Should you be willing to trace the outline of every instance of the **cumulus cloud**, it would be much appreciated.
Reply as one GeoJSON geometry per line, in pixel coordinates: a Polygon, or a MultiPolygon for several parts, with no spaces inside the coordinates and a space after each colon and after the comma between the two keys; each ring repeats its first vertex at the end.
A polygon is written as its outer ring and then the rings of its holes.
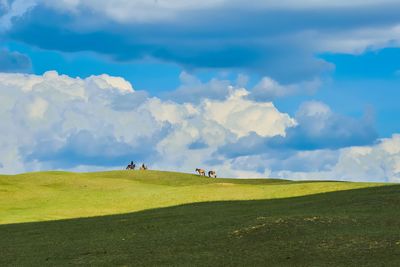
{"type": "Polygon", "coordinates": [[[168,125],[157,122],[149,111],[136,109],[128,111],[115,109],[115,96],[122,97],[128,94],[132,99],[136,93],[125,80],[104,75],[98,76],[92,76],[85,79],[73,78],[53,72],[47,72],[42,76],[18,74],[0,74],[1,116],[2,126],[0,132],[0,143],[3,148],[0,161],[3,165],[3,171],[8,172],[22,171],[26,168],[31,169],[72,167],[80,164],[95,165],[112,165],[121,164],[121,159],[140,155],[144,157],[145,153],[139,151],[144,151],[149,153],[152,142],[161,138],[168,129],[168,125]]]}
{"type": "Polygon", "coordinates": [[[309,101],[302,104],[297,112],[295,117],[300,126],[289,133],[287,141],[279,140],[275,141],[280,144],[284,143],[291,148],[308,150],[326,148],[336,148],[349,146],[370,144],[375,141],[378,136],[375,128],[373,116],[368,112],[361,118],[357,119],[334,113],[329,106],[324,103],[316,101],[309,101]]]}
{"type": "Polygon", "coordinates": [[[285,132],[287,128],[295,126],[296,122],[287,114],[280,113],[275,107],[272,102],[255,103],[244,98],[250,93],[244,89],[240,89],[232,92],[226,101],[215,101],[209,100],[205,102],[204,116],[214,120],[227,127],[239,137],[243,137],[252,132],[254,132],[263,137],[280,136],[285,136],[285,132]]]}
{"type": "MultiPolygon", "coordinates": [[[[248,81],[248,77],[242,73],[238,75],[235,83],[228,79],[218,78],[215,77],[205,82],[202,81],[194,75],[183,71],[179,76],[181,84],[178,88],[172,91],[163,93],[162,97],[166,99],[173,99],[178,102],[186,102],[197,103],[207,98],[219,100],[225,99],[234,90],[235,90],[247,87],[248,81]]],[[[259,102],[268,102],[278,98],[282,98],[297,95],[312,95],[318,90],[322,83],[320,79],[316,78],[312,80],[288,84],[282,84],[266,75],[260,79],[256,85],[249,89],[246,98],[259,102]]]]}
{"type": "Polygon", "coordinates": [[[311,94],[316,92],[321,85],[321,81],[316,78],[312,80],[300,82],[301,83],[283,85],[269,77],[266,76],[261,79],[254,87],[251,91],[250,98],[259,101],[266,101],[277,98],[289,96],[302,93],[303,94],[311,94]]]}
{"type": "Polygon", "coordinates": [[[243,155],[231,159],[233,169],[252,171],[256,170],[259,173],[269,173],[270,177],[282,177],[292,179],[292,178],[282,176],[283,173],[288,172],[298,172],[307,173],[328,170],[337,163],[339,156],[339,150],[325,150],[303,151],[273,150],[265,150],[263,154],[253,155],[243,155]]]}
{"type": "Polygon", "coordinates": [[[263,154],[253,155],[245,155],[232,158],[229,162],[232,169],[242,172],[253,172],[254,177],[259,177],[267,175],[271,177],[299,180],[332,180],[355,181],[388,182],[400,182],[400,134],[395,134],[391,137],[378,140],[376,143],[368,146],[353,146],[337,149],[325,149],[309,151],[295,151],[279,150],[267,151],[263,154]]]}
{"type": "Polygon", "coordinates": [[[275,175],[279,177],[290,177],[293,179],[315,179],[319,180],[323,179],[340,180],[365,181],[398,182],[400,182],[400,135],[395,134],[390,138],[381,139],[377,144],[371,146],[367,146],[343,148],[338,151],[339,155],[338,159],[335,164],[325,170],[304,172],[305,171],[293,171],[285,170],[276,172],[275,175]]]}
{"type": "Polygon", "coordinates": [[[352,146],[368,145],[373,143],[377,137],[377,133],[374,126],[373,118],[367,114],[363,118],[357,119],[334,113],[325,103],[314,101],[309,101],[302,104],[296,114],[295,119],[296,123],[295,127],[287,128],[285,136],[274,136],[270,138],[266,138],[255,132],[250,132],[237,140],[220,147],[218,152],[228,157],[233,158],[240,156],[262,154],[268,151],[277,151],[286,150],[305,151],[325,149],[335,149],[352,146]]]}
{"type": "Polygon", "coordinates": [[[318,101],[305,102],[299,109],[294,118],[276,109],[272,102],[257,102],[249,99],[250,90],[228,87],[228,96],[223,99],[205,99],[194,103],[180,103],[148,96],[145,92],[135,91],[130,83],[119,77],[101,75],[84,78],[74,78],[51,71],[41,75],[0,73],[0,120],[2,124],[0,131],[0,170],[3,174],[43,169],[92,170],[119,168],[131,160],[148,163],[152,168],[190,172],[200,166],[218,171],[220,176],[241,177],[277,177],[295,179],[321,179],[400,182],[400,135],[375,141],[370,118],[354,119],[338,115],[327,105],[318,101]],[[121,105],[121,99],[127,99],[121,105]]]}
{"type": "Polygon", "coordinates": [[[222,80],[214,78],[209,81],[204,83],[195,76],[183,71],[179,76],[181,84],[176,90],[170,92],[164,93],[163,97],[167,98],[172,99],[179,102],[199,102],[204,99],[208,98],[220,100],[226,98],[232,88],[231,81],[227,80],[222,80]]]}
{"type": "Polygon", "coordinates": [[[105,75],[91,76],[84,79],[61,75],[54,71],[49,71],[42,75],[14,74],[0,73],[0,119],[2,123],[0,138],[2,172],[17,172],[30,170],[55,168],[72,169],[91,169],[98,167],[120,167],[129,160],[145,161],[153,167],[189,171],[208,160],[218,147],[227,142],[232,141],[251,132],[255,132],[264,137],[280,135],[284,136],[287,129],[295,125],[295,121],[288,115],[277,110],[272,103],[259,103],[245,98],[249,91],[229,88],[230,92],[226,99],[216,100],[205,99],[197,103],[178,103],[148,96],[145,92],[135,91],[130,83],[122,78],[105,75]]]}

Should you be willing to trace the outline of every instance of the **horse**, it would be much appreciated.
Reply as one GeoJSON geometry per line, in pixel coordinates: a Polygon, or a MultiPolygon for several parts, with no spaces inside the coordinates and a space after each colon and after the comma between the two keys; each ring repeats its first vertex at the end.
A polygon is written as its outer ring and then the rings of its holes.
{"type": "Polygon", "coordinates": [[[208,174],[209,177],[212,178],[210,177],[217,178],[216,172],[214,171],[209,171],[208,174]]]}
{"type": "Polygon", "coordinates": [[[145,166],[145,164],[142,164],[141,168],[140,166],[140,170],[147,170],[148,168],[149,167],[145,166]]]}
{"type": "Polygon", "coordinates": [[[126,170],[134,170],[136,166],[132,161],[131,163],[127,165],[126,170]]]}
{"type": "Polygon", "coordinates": [[[203,169],[196,168],[195,172],[196,171],[200,176],[205,176],[205,170],[203,169]]]}

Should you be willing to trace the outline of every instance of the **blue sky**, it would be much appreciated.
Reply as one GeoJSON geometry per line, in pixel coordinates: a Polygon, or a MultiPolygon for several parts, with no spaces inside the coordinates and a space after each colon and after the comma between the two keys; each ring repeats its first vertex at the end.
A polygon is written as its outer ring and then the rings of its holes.
{"type": "Polygon", "coordinates": [[[0,132],[0,144],[9,149],[0,156],[0,172],[17,172],[41,169],[91,170],[120,167],[131,159],[148,162],[156,168],[173,169],[190,172],[196,166],[218,169],[223,175],[243,177],[272,176],[300,179],[325,179],[397,181],[400,177],[398,154],[387,149],[386,143],[399,148],[397,136],[400,131],[399,117],[400,35],[399,2],[390,0],[348,1],[256,1],[159,1],[96,0],[59,1],[37,0],[2,0],[0,4],[0,71],[3,77],[0,81],[1,97],[8,103],[3,120],[14,126],[0,132]],[[69,90],[82,90],[82,104],[71,98],[69,90]],[[10,142],[8,137],[22,135],[27,128],[24,144],[10,142]],[[85,140],[93,140],[94,144],[86,149],[79,146],[85,140]],[[84,116],[91,117],[90,126],[84,125],[84,116]],[[44,142],[49,149],[39,148],[44,142]],[[110,121],[101,116],[111,116],[110,121]],[[140,134],[130,134],[139,129],[140,134]]]}

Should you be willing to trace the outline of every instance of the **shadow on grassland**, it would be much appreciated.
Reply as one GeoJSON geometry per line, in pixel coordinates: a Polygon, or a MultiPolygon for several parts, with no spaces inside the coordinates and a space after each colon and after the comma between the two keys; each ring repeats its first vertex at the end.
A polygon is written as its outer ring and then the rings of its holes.
{"type": "Polygon", "coordinates": [[[126,265],[133,266],[146,265],[237,266],[361,266],[400,266],[400,184],[379,187],[333,192],[292,198],[250,201],[233,201],[198,203],[118,215],[55,221],[4,225],[0,225],[0,265],[31,266],[80,264],[85,265],[126,265]]]}

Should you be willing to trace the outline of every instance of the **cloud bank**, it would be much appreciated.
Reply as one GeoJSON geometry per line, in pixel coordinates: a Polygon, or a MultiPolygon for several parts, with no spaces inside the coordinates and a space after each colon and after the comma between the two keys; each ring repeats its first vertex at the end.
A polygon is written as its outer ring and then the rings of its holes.
{"type": "MultiPolygon", "coordinates": [[[[302,81],[311,81],[332,70],[335,66],[317,56],[324,53],[343,53],[356,54],[385,47],[398,47],[400,38],[400,21],[397,11],[400,7],[398,1],[381,0],[361,1],[266,1],[253,1],[249,3],[241,0],[195,1],[144,1],[140,0],[84,1],[14,0],[16,1],[3,1],[3,10],[0,21],[4,38],[44,49],[60,51],[64,53],[91,51],[116,61],[153,60],[176,63],[187,70],[200,69],[220,69],[237,70],[270,75],[272,79],[287,83],[302,81]]],[[[261,85],[260,92],[265,91],[261,85]]]]}
{"type": "Polygon", "coordinates": [[[50,71],[41,76],[24,74],[0,74],[0,100],[2,124],[0,138],[2,172],[17,172],[29,170],[52,168],[76,168],[82,166],[97,166],[120,167],[130,160],[149,162],[153,166],[158,166],[172,169],[176,168],[188,171],[200,164],[218,147],[226,142],[248,134],[253,131],[263,137],[285,135],[286,129],[295,125],[295,121],[288,115],[278,111],[272,103],[257,103],[245,98],[247,90],[230,88],[231,94],[224,100],[204,100],[197,104],[184,103],[180,104],[148,96],[145,92],[135,91],[129,82],[121,78],[106,75],[92,76],[85,79],[73,78],[50,71]],[[204,149],[197,149],[193,143],[202,141],[204,149]]]}
{"type": "Polygon", "coordinates": [[[196,102],[176,102],[148,96],[146,92],[136,91],[132,85],[122,78],[105,75],[91,76],[84,79],[71,77],[51,71],[41,75],[0,73],[0,119],[2,123],[0,130],[0,173],[11,173],[48,169],[89,170],[123,168],[128,161],[145,162],[152,168],[190,172],[200,166],[217,170],[221,176],[246,177],[280,177],[296,179],[322,179],[400,181],[400,135],[376,141],[376,134],[368,117],[357,119],[342,116],[333,112],[326,104],[315,101],[303,103],[294,117],[280,111],[270,102],[255,101],[250,98],[251,91],[234,85],[226,85],[227,96],[220,99],[204,98],[196,102]]]}

